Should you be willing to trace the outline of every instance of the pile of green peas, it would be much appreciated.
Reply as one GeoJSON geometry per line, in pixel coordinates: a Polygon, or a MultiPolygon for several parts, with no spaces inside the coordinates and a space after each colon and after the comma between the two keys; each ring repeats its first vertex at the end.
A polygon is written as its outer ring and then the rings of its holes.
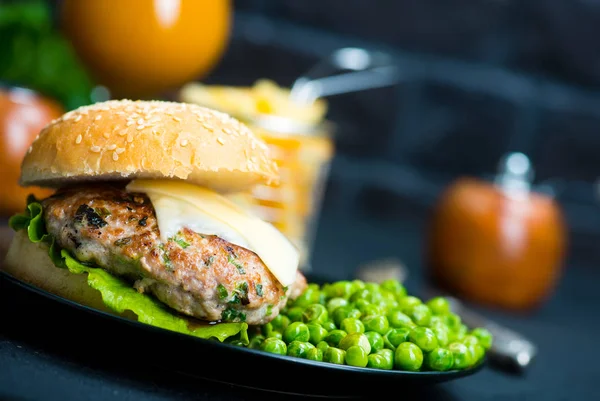
{"type": "Polygon", "coordinates": [[[407,294],[405,287],[398,280],[387,280],[379,284],[357,280],[353,281],[340,281],[323,285],[309,284],[306,290],[295,300],[290,300],[278,316],[266,325],[251,327],[248,347],[271,353],[330,363],[387,370],[422,371],[442,371],[466,369],[478,364],[492,344],[492,336],[488,330],[481,328],[468,329],[461,321],[459,316],[451,312],[448,300],[442,297],[433,298],[424,303],[421,299],[407,294]]]}

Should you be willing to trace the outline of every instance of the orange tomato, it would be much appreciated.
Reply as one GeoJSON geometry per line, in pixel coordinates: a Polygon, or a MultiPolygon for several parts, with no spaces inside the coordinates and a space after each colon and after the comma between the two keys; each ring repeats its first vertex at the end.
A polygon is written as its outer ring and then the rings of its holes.
{"type": "Polygon", "coordinates": [[[32,142],[43,127],[53,119],[60,117],[64,111],[57,103],[31,91],[19,88],[0,89],[0,169],[2,176],[2,184],[0,188],[0,215],[8,216],[18,212],[22,212],[25,208],[27,195],[33,194],[37,197],[45,197],[51,194],[51,190],[36,188],[23,188],[18,185],[21,162],[32,142]]]}
{"type": "Polygon", "coordinates": [[[433,277],[439,284],[471,300],[508,309],[525,310],[538,306],[550,295],[559,279],[566,250],[566,229],[561,210],[552,198],[531,192],[520,198],[512,198],[490,183],[473,179],[461,179],[451,185],[444,193],[435,209],[431,223],[427,247],[426,261],[433,277]]]}
{"type": "Polygon", "coordinates": [[[226,47],[230,31],[231,0],[64,0],[61,11],[62,27],[78,54],[98,83],[107,86],[114,97],[128,97],[132,98],[149,97],[174,88],[208,73],[220,58],[226,47]]]}

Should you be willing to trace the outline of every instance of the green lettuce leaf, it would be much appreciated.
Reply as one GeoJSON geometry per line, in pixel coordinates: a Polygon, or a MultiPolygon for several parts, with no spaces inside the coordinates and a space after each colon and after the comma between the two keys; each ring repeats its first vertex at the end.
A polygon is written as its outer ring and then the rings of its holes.
{"type": "Polygon", "coordinates": [[[44,242],[49,246],[49,255],[55,265],[62,268],[67,268],[71,273],[78,274],[88,273],[87,279],[88,285],[101,293],[103,301],[110,309],[118,313],[128,310],[137,315],[138,321],[157,327],[205,339],[216,339],[222,342],[233,337],[248,345],[247,323],[220,323],[216,324],[200,323],[174,313],[163,304],[154,298],[138,292],[126,282],[102,269],[84,264],[78,261],[66,250],[60,250],[55,244],[54,238],[47,233],[42,214],[43,209],[41,204],[31,198],[25,213],[12,216],[8,224],[16,231],[26,229],[30,240],[35,243],[44,242]]]}

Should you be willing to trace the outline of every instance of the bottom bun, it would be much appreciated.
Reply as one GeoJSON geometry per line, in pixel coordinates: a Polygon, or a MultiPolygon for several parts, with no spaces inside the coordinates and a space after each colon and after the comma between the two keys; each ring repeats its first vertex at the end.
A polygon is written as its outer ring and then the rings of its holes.
{"type": "MultiPolygon", "coordinates": [[[[4,262],[0,268],[15,278],[51,293],[89,307],[113,314],[117,314],[106,306],[102,300],[100,292],[90,287],[87,283],[87,273],[77,274],[71,273],[68,269],[56,267],[48,255],[48,245],[41,243],[32,243],[23,229],[15,234],[9,248],[4,262]]],[[[125,313],[120,316],[130,315],[125,313]]]]}

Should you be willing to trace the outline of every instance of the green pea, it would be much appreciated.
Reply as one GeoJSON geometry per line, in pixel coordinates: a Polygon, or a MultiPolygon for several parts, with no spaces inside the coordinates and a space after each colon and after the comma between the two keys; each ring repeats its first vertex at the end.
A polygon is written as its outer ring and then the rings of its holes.
{"type": "Polygon", "coordinates": [[[357,291],[365,288],[365,284],[363,281],[359,280],[354,280],[350,283],[352,284],[352,288],[351,293],[353,293],[357,291]]]}
{"type": "Polygon", "coordinates": [[[333,330],[337,329],[337,327],[333,321],[329,320],[325,322],[324,322],[321,324],[323,328],[325,328],[328,332],[333,330]]]}
{"type": "Polygon", "coordinates": [[[323,291],[319,291],[319,299],[318,303],[322,305],[326,305],[327,301],[327,297],[325,293],[323,291]]]}
{"type": "Polygon", "coordinates": [[[473,345],[468,345],[468,349],[469,348],[471,353],[473,354],[474,358],[473,364],[474,364],[481,360],[485,355],[485,349],[479,344],[471,344],[473,345]]]}
{"type": "Polygon", "coordinates": [[[364,329],[367,331],[373,331],[377,332],[382,335],[386,334],[389,330],[389,324],[388,320],[386,316],[381,315],[379,316],[370,316],[366,317],[363,321],[364,325],[364,329]]]}
{"type": "Polygon", "coordinates": [[[442,348],[436,348],[427,354],[425,362],[426,366],[430,369],[436,371],[446,371],[452,369],[454,363],[454,359],[453,354],[450,350],[442,348]]]}
{"type": "Polygon", "coordinates": [[[399,344],[407,341],[409,336],[410,330],[406,328],[398,328],[396,329],[392,329],[387,332],[383,337],[384,343],[384,347],[393,350],[395,350],[399,344]]]}
{"type": "Polygon", "coordinates": [[[354,318],[360,318],[361,312],[357,309],[353,308],[349,306],[341,307],[336,309],[333,313],[332,318],[335,324],[339,327],[344,319],[351,317],[354,318]]]}
{"type": "Polygon", "coordinates": [[[306,342],[298,341],[292,341],[287,347],[287,355],[300,358],[306,358],[309,350],[314,347],[312,344],[306,342]]]}
{"type": "Polygon", "coordinates": [[[416,327],[410,331],[409,336],[409,341],[415,344],[425,352],[429,352],[438,347],[438,342],[436,337],[434,333],[431,329],[424,327],[416,327]]]}
{"type": "Polygon", "coordinates": [[[368,354],[361,346],[355,345],[350,347],[346,350],[345,361],[347,365],[359,367],[366,367],[368,362],[368,354]]]}
{"type": "Polygon", "coordinates": [[[298,341],[307,342],[310,338],[310,334],[308,326],[306,324],[299,322],[293,322],[286,328],[283,334],[283,340],[288,344],[294,341],[298,341]]]}
{"type": "Polygon", "coordinates": [[[304,308],[300,307],[292,307],[286,313],[288,317],[291,322],[301,322],[302,320],[304,308]]]}
{"type": "Polygon", "coordinates": [[[303,293],[298,297],[294,301],[293,305],[299,307],[306,307],[312,304],[317,304],[319,301],[319,296],[320,292],[317,285],[317,287],[309,285],[303,293]]]}
{"type": "Polygon", "coordinates": [[[420,305],[415,305],[411,307],[402,310],[412,319],[412,321],[416,324],[420,326],[427,326],[429,323],[432,315],[430,310],[427,306],[423,304],[418,304],[420,305]]]}
{"type": "Polygon", "coordinates": [[[373,331],[369,331],[365,332],[365,334],[370,343],[372,352],[375,352],[380,350],[384,348],[384,343],[383,336],[377,332],[373,331]]]}
{"type": "Polygon", "coordinates": [[[265,337],[269,337],[269,334],[275,331],[271,322],[270,322],[261,326],[261,331],[263,336],[265,337]]]}
{"type": "Polygon", "coordinates": [[[426,304],[430,309],[433,315],[445,315],[450,313],[450,305],[447,299],[443,297],[436,297],[429,300],[426,304]]]}
{"type": "Polygon", "coordinates": [[[279,314],[270,322],[274,330],[281,332],[283,332],[287,327],[290,323],[290,319],[286,316],[282,314],[279,314]]]}
{"type": "Polygon", "coordinates": [[[367,367],[377,369],[387,370],[387,362],[383,356],[382,355],[374,354],[369,354],[367,358],[367,367]]]}
{"type": "Polygon", "coordinates": [[[380,292],[384,300],[392,300],[397,302],[394,293],[383,288],[381,288],[380,292]]]}
{"type": "Polygon", "coordinates": [[[438,341],[438,343],[440,347],[444,347],[448,345],[449,341],[449,332],[445,325],[436,325],[431,329],[435,334],[438,341]]]}
{"type": "Polygon", "coordinates": [[[329,316],[326,307],[320,304],[312,304],[307,307],[303,312],[302,319],[303,322],[317,323],[321,324],[326,321],[327,321],[329,316]]]}
{"type": "Polygon", "coordinates": [[[265,336],[264,336],[260,334],[258,335],[256,335],[251,338],[248,345],[248,348],[255,349],[260,349],[261,345],[265,340],[265,336]]]}
{"type": "Polygon", "coordinates": [[[414,306],[422,304],[422,302],[419,298],[412,296],[406,296],[398,300],[398,308],[403,311],[406,309],[412,308],[414,306]]]}
{"type": "Polygon", "coordinates": [[[371,346],[368,339],[365,334],[361,333],[350,333],[339,342],[339,348],[346,350],[352,346],[356,345],[362,347],[368,355],[371,351],[371,346]]]}
{"type": "Polygon", "coordinates": [[[362,313],[364,308],[369,306],[372,305],[368,300],[362,298],[357,300],[352,303],[352,306],[357,309],[362,313]]]}
{"type": "Polygon", "coordinates": [[[308,323],[307,326],[309,330],[310,335],[309,342],[315,345],[324,340],[328,333],[327,330],[318,324],[314,323],[308,323]]]}
{"type": "Polygon", "coordinates": [[[270,353],[282,355],[286,355],[288,351],[286,344],[282,340],[275,338],[268,338],[260,345],[260,349],[270,353]]]}
{"type": "Polygon", "coordinates": [[[267,337],[268,338],[272,338],[283,339],[283,336],[281,332],[275,331],[271,331],[267,337]]]}
{"type": "Polygon", "coordinates": [[[366,302],[359,307],[357,307],[361,313],[361,317],[374,316],[383,315],[384,313],[384,309],[377,305],[372,304],[365,301],[366,302]]]}
{"type": "Polygon", "coordinates": [[[387,366],[389,366],[389,369],[392,369],[394,364],[394,351],[386,348],[385,348],[376,352],[375,354],[380,355],[383,357],[386,362],[387,366]]]}
{"type": "Polygon", "coordinates": [[[443,316],[435,315],[433,315],[430,320],[428,327],[432,328],[440,326],[445,328],[448,329],[448,327],[445,320],[443,316]]]}
{"type": "Polygon", "coordinates": [[[352,294],[349,299],[350,302],[355,303],[360,300],[371,302],[371,293],[367,288],[363,288],[363,289],[358,290],[353,293],[352,294]]]}
{"type": "Polygon", "coordinates": [[[394,363],[396,368],[400,370],[414,371],[418,371],[421,367],[423,363],[423,353],[421,349],[416,345],[410,342],[406,342],[399,344],[395,351],[394,358],[394,363]]]}
{"type": "Polygon", "coordinates": [[[476,328],[470,333],[473,335],[478,338],[480,345],[486,350],[490,349],[493,343],[493,337],[491,333],[487,329],[483,328],[476,328]]]}
{"type": "Polygon", "coordinates": [[[389,279],[384,281],[380,285],[382,289],[386,290],[394,294],[397,300],[406,296],[407,292],[405,288],[398,280],[393,279],[389,279]]]}
{"type": "Polygon", "coordinates": [[[453,368],[458,369],[464,369],[472,365],[474,361],[471,360],[472,356],[467,346],[461,343],[453,342],[447,348],[452,352],[454,360],[453,368]]]}
{"type": "Polygon", "coordinates": [[[343,320],[342,321],[340,327],[349,334],[352,333],[362,333],[365,331],[365,327],[363,323],[363,322],[356,318],[347,318],[343,320]]]}
{"type": "Polygon", "coordinates": [[[326,335],[325,340],[328,344],[329,345],[333,347],[338,347],[338,346],[342,339],[346,337],[347,335],[346,331],[336,329],[329,332],[327,336],[326,335]]]}
{"type": "Polygon", "coordinates": [[[479,342],[478,338],[473,335],[467,334],[461,341],[462,343],[468,346],[472,345],[476,345],[480,343],[479,342]]]}
{"type": "Polygon", "coordinates": [[[461,324],[458,329],[455,333],[455,337],[457,341],[461,341],[464,339],[468,332],[468,329],[466,325],[462,324],[461,324]]]}
{"type": "Polygon", "coordinates": [[[457,315],[453,313],[450,313],[444,316],[444,317],[446,324],[450,330],[454,330],[458,329],[461,325],[462,324],[460,316],[457,315]]]}
{"type": "Polygon", "coordinates": [[[325,341],[320,341],[316,346],[316,348],[320,349],[323,353],[329,348],[329,344],[325,341]]]}
{"type": "Polygon", "coordinates": [[[366,282],[365,284],[365,288],[372,292],[380,292],[380,286],[378,283],[372,282],[366,282]]]}
{"type": "Polygon", "coordinates": [[[325,352],[323,357],[323,361],[336,364],[340,364],[343,365],[345,360],[345,351],[338,348],[333,347],[329,347],[325,352]]]}
{"type": "Polygon", "coordinates": [[[347,298],[351,295],[353,286],[349,281],[339,281],[334,283],[327,287],[326,294],[329,299],[338,297],[343,298],[347,298]]]}
{"type": "Polygon", "coordinates": [[[416,325],[411,318],[399,310],[393,310],[387,314],[388,320],[391,327],[396,328],[411,328],[416,327],[416,325]]]}
{"type": "Polygon", "coordinates": [[[310,349],[307,354],[306,359],[310,360],[319,361],[323,361],[323,357],[324,355],[323,351],[317,348],[312,348],[314,349],[310,349]]]}
{"type": "Polygon", "coordinates": [[[381,309],[382,309],[384,313],[382,314],[387,314],[387,312],[398,308],[398,302],[394,299],[390,299],[384,298],[377,306],[381,309]]]}
{"type": "Polygon", "coordinates": [[[334,310],[340,307],[348,305],[348,300],[344,298],[343,298],[338,297],[330,299],[327,303],[327,310],[329,314],[332,314],[334,310]]]}

